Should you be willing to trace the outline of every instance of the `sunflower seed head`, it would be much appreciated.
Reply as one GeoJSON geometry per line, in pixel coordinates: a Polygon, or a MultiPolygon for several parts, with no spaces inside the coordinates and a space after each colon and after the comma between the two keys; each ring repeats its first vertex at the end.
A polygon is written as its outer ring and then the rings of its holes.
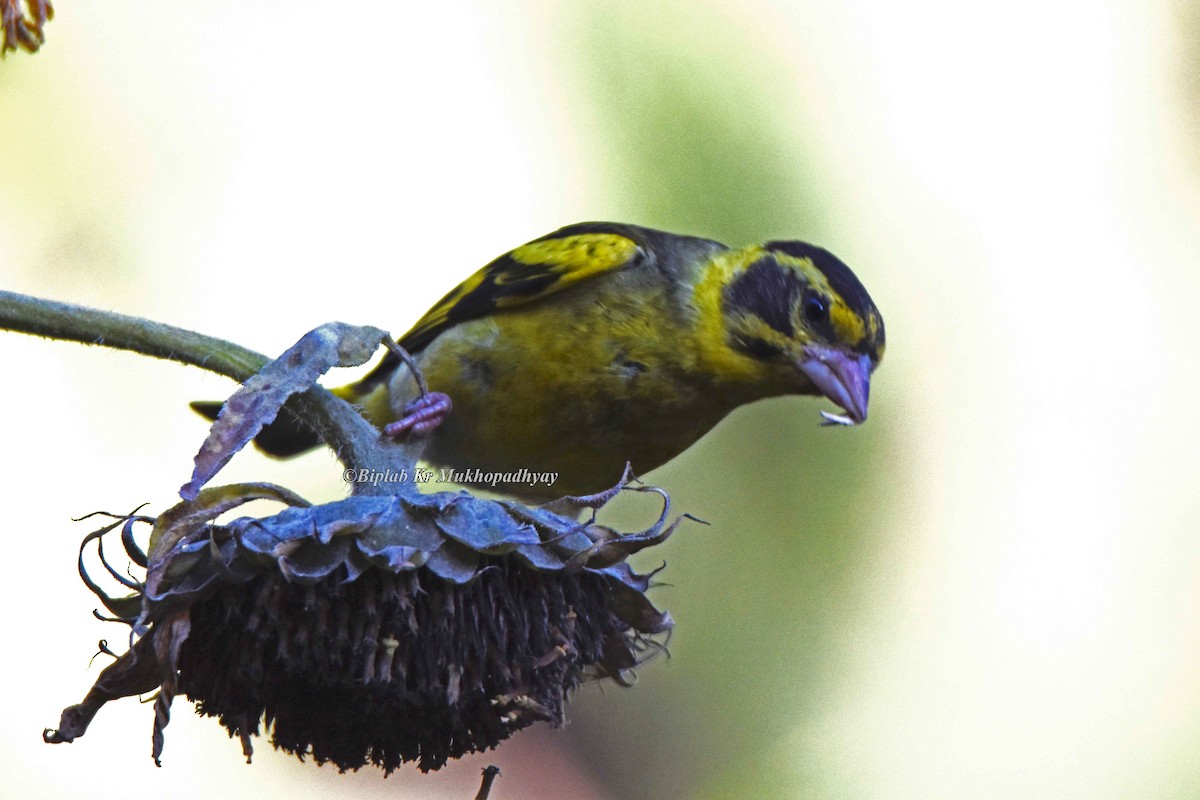
{"type": "Polygon", "coordinates": [[[128,582],[136,593],[113,599],[88,578],[108,609],[133,627],[134,645],[103,673],[83,703],[66,710],[57,729],[46,733],[47,741],[69,741],[82,734],[99,707],[109,700],[159,688],[154,725],[155,759],[160,756],[172,698],[181,693],[241,740],[248,758],[264,724],[273,746],[348,770],[374,763],[389,772],[408,761],[427,771],[463,754],[487,749],[534,722],[562,723],[567,696],[584,680],[608,677],[627,685],[633,668],[660,648],[673,623],[645,597],[650,577],[633,571],[624,557],[667,538],[680,521],[668,522],[668,503],[652,527],[632,534],[511,503],[483,500],[461,493],[401,496],[357,496],[314,507],[278,486],[249,484],[206,489],[156,518],[126,515],[85,538],[85,547],[120,527],[125,544],[136,548],[129,530],[140,522],[154,529],[144,582],[128,582]],[[266,497],[290,504],[277,515],[214,524],[213,518],[243,502],[266,497]]]}

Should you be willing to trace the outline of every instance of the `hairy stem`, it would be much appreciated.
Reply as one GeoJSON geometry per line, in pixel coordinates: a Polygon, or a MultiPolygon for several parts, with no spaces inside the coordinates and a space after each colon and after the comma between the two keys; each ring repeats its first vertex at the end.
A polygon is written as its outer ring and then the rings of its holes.
{"type": "MultiPolygon", "coordinates": [[[[243,383],[270,361],[266,356],[224,340],[141,318],[8,292],[0,290],[0,329],[126,350],[195,366],[243,383]]],[[[317,432],[348,468],[387,466],[409,467],[414,464],[422,446],[418,444],[402,447],[382,448],[377,430],[347,404],[319,386],[314,386],[289,400],[301,418],[317,432]]]]}
{"type": "Polygon", "coordinates": [[[141,318],[0,290],[0,328],[56,339],[74,341],[136,352],[146,355],[192,365],[243,382],[270,360],[261,354],[224,340],[141,318]]]}

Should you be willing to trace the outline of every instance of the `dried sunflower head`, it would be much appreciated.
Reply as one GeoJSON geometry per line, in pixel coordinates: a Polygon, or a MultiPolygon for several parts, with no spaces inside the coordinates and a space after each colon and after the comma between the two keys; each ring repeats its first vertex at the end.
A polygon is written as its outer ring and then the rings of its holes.
{"type": "MultiPolygon", "coordinates": [[[[358,495],[315,507],[281,486],[251,484],[199,489],[196,480],[183,491],[188,498],[157,517],[124,515],[84,539],[84,547],[96,541],[104,568],[134,592],[114,599],[90,578],[80,555],[80,574],[114,616],[132,627],[131,648],[104,671],[82,703],[65,709],[58,727],[43,734],[48,742],[68,742],[83,734],[97,710],[109,700],[157,689],[152,753],[158,761],[173,698],[181,693],[240,739],[249,758],[252,736],[265,732],[277,748],[346,770],[372,763],[390,772],[406,761],[430,771],[463,754],[490,748],[516,731],[541,720],[561,724],[567,697],[583,680],[607,677],[627,685],[632,668],[659,649],[673,622],[644,596],[652,575],[637,574],[626,562],[628,555],[666,540],[681,520],[670,521],[669,500],[661,490],[640,486],[628,472],[612,490],[588,498],[564,498],[555,508],[591,512],[582,518],[509,502],[478,499],[465,492],[421,494],[410,484],[393,485],[393,494],[358,495]],[[664,505],[658,520],[645,531],[623,534],[595,522],[596,511],[623,489],[660,493],[664,505]],[[146,571],[143,580],[128,579],[104,557],[103,540],[118,529],[129,558],[146,571]],[[221,515],[255,499],[273,499],[289,506],[275,516],[215,522],[221,515]],[[148,555],[137,546],[136,526],[151,527],[148,555]]],[[[241,419],[237,441],[245,444],[248,429],[241,419]]],[[[352,450],[370,455],[373,446],[360,442],[352,450]]]]}
{"type": "Polygon", "coordinates": [[[130,557],[149,567],[134,596],[111,598],[87,576],[105,604],[139,636],[132,648],[105,671],[82,704],[68,708],[46,741],[70,741],[81,734],[104,701],[160,688],[154,726],[154,757],[159,757],[173,696],[182,694],[240,738],[247,755],[264,719],[275,747],[348,770],[371,762],[389,771],[410,760],[424,770],[437,769],[449,759],[490,747],[536,721],[563,722],[566,696],[585,679],[607,676],[627,684],[630,669],[654,651],[673,622],[644,597],[651,576],[636,574],[623,556],[666,539],[674,529],[665,512],[649,530],[620,537],[598,524],[457,493],[402,497],[359,496],[313,508],[278,486],[245,485],[204,491],[155,519],[131,514],[88,536],[85,544],[121,527],[130,557]],[[292,507],[272,517],[215,524],[210,519],[237,503],[267,497],[287,501],[292,507]],[[140,522],[154,526],[152,557],[145,560],[133,543],[133,527],[140,522]]]}

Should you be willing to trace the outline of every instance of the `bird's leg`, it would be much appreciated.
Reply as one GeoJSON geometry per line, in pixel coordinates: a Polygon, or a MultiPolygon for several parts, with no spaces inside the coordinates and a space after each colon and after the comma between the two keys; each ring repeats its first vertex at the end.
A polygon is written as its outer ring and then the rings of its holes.
{"type": "Polygon", "coordinates": [[[383,430],[384,435],[394,439],[406,436],[423,436],[433,431],[443,422],[452,410],[452,402],[448,395],[438,392],[427,392],[407,405],[400,419],[385,426],[383,430]]]}

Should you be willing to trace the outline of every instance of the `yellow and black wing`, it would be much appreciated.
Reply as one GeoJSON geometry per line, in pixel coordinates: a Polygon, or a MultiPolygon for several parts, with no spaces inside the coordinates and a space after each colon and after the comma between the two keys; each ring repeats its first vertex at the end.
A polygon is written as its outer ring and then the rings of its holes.
{"type": "MultiPolygon", "coordinates": [[[[638,227],[613,223],[581,223],[566,227],[514,249],[485,266],[441,299],[399,341],[410,353],[418,353],[444,331],[458,324],[526,304],[538,302],[556,293],[590,279],[634,266],[650,256],[638,227]]],[[[359,391],[367,390],[386,378],[399,363],[399,359],[390,354],[358,384],[359,391]]]]}
{"type": "Polygon", "coordinates": [[[539,301],[562,290],[592,278],[629,267],[645,256],[644,250],[632,236],[631,226],[602,223],[583,223],[567,227],[517,248],[489,263],[449,293],[424,315],[399,342],[411,352],[419,352],[442,332],[462,322],[487,316],[496,311],[539,301]]]}

